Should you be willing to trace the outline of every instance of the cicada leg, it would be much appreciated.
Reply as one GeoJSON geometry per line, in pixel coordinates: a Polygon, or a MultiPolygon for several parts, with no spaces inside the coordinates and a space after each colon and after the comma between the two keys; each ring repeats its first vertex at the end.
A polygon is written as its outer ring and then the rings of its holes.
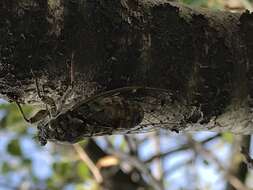
{"type": "Polygon", "coordinates": [[[20,111],[21,114],[26,122],[30,123],[30,119],[28,119],[25,115],[23,110],[21,106],[18,102],[15,102],[17,106],[20,111]]]}
{"type": "Polygon", "coordinates": [[[17,101],[16,103],[23,117],[27,122],[32,123],[36,122],[42,119],[48,115],[51,117],[53,117],[57,115],[58,113],[62,108],[67,98],[71,95],[73,91],[74,81],[74,57],[75,53],[73,51],[71,55],[70,72],[70,81],[71,85],[69,86],[68,87],[66,91],[60,99],[56,106],[56,104],[54,99],[48,96],[44,95],[44,89],[42,85],[42,88],[43,94],[41,94],[41,91],[39,87],[39,83],[38,79],[31,69],[31,73],[35,80],[36,91],[37,91],[38,96],[43,103],[45,103],[46,107],[46,110],[41,110],[36,113],[33,117],[29,119],[26,117],[20,104],[17,101]],[[49,109],[48,107],[49,105],[49,109]]]}
{"type": "Polygon", "coordinates": [[[39,83],[38,79],[35,75],[31,69],[31,72],[33,76],[35,79],[35,83],[36,89],[38,96],[41,100],[46,105],[46,109],[51,117],[57,114],[57,109],[54,99],[48,96],[44,95],[44,86],[42,86],[43,95],[42,95],[39,87],[39,83]],[[49,105],[49,109],[48,107],[49,105]]]}
{"type": "MultiPolygon", "coordinates": [[[[50,112],[48,108],[46,106],[46,110],[43,109],[39,111],[32,117],[28,119],[25,115],[25,114],[19,102],[17,101],[15,101],[16,104],[21,113],[21,114],[26,122],[31,123],[35,123],[39,121],[49,115],[50,112]]],[[[35,81],[37,93],[39,97],[46,105],[50,105],[52,109],[56,107],[53,99],[47,96],[45,96],[41,95],[39,88],[38,81],[36,77],[35,76],[35,81]]],[[[33,72],[31,70],[32,75],[34,76],[33,72]]]]}
{"type": "Polygon", "coordinates": [[[30,123],[32,124],[37,122],[44,118],[49,114],[48,111],[49,110],[41,110],[37,112],[34,116],[28,119],[25,115],[25,114],[20,104],[21,103],[15,102],[19,109],[21,113],[21,114],[26,122],[30,123]]]}

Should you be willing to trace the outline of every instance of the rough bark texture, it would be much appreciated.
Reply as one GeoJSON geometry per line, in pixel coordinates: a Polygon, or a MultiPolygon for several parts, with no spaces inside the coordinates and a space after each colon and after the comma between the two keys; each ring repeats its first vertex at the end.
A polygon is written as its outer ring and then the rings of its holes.
{"type": "Polygon", "coordinates": [[[40,85],[44,87],[44,93],[58,100],[74,79],[75,90],[74,97],[68,101],[73,103],[78,99],[88,97],[104,91],[126,86],[146,86],[166,89],[176,97],[168,116],[177,120],[184,118],[184,125],[167,127],[174,130],[208,130],[221,131],[228,130],[241,133],[252,133],[253,77],[253,14],[247,12],[240,14],[202,9],[194,9],[175,3],[170,3],[164,0],[149,0],[145,1],[129,0],[113,0],[109,1],[99,0],[63,0],[49,1],[1,0],[0,6],[0,93],[5,99],[25,103],[35,103],[42,104],[37,95],[34,79],[38,77],[40,85]],[[182,113],[180,119],[177,113],[182,113]]]}

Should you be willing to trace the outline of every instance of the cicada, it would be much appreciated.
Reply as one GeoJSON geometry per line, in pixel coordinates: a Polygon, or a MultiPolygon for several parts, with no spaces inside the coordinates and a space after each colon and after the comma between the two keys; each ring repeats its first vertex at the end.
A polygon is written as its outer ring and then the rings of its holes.
{"type": "Polygon", "coordinates": [[[53,141],[75,143],[86,137],[98,136],[114,134],[125,134],[150,131],[157,127],[169,125],[175,123],[167,116],[170,115],[166,110],[172,110],[165,107],[172,105],[173,97],[169,91],[157,88],[141,87],[132,86],[130,87],[125,87],[107,91],[80,101],[67,109],[59,110],[57,114],[49,116],[49,114],[38,123],[38,138],[41,144],[44,145],[49,141],[53,141]]]}

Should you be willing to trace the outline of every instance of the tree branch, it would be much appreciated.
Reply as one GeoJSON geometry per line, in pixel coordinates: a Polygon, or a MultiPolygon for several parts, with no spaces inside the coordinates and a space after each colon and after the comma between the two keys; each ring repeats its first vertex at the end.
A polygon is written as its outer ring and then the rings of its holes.
{"type": "MultiPolygon", "coordinates": [[[[164,128],[176,131],[210,130],[215,131],[231,131],[237,133],[252,133],[252,120],[253,90],[252,86],[253,74],[253,34],[253,13],[245,12],[241,14],[219,11],[213,11],[200,8],[196,9],[177,3],[160,0],[141,1],[135,0],[129,1],[123,0],[103,1],[99,0],[89,1],[74,1],[66,0],[38,3],[34,0],[28,2],[19,0],[11,3],[5,0],[0,3],[0,22],[1,26],[0,35],[0,96],[8,100],[24,103],[32,103],[43,104],[38,98],[31,70],[34,72],[44,90],[45,95],[56,100],[60,99],[68,87],[74,83],[75,87],[72,93],[61,110],[68,110],[68,105],[76,105],[79,101],[112,89],[129,86],[139,86],[161,88],[171,93],[171,102],[162,110],[164,114],[174,124],[163,125],[164,128]]],[[[115,134],[115,126],[109,126],[115,134]]],[[[127,126],[127,132],[134,126],[127,126]]],[[[58,131],[63,131],[60,126],[58,131]]],[[[108,135],[112,132],[108,130],[108,135]]]]}

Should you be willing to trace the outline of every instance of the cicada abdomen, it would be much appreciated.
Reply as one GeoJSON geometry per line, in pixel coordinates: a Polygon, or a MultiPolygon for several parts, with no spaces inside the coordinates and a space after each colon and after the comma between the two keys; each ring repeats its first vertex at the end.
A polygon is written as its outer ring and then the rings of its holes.
{"type": "Polygon", "coordinates": [[[87,123],[93,123],[99,125],[109,126],[116,129],[117,128],[128,128],[140,124],[143,119],[144,115],[143,109],[142,108],[138,103],[126,100],[122,97],[116,96],[112,96],[114,97],[107,97],[103,99],[96,100],[88,104],[89,109],[87,111],[87,107],[86,105],[86,110],[82,110],[82,107],[74,111],[78,116],[83,118],[87,123]],[[85,111],[84,113],[81,111],[85,111]]]}

